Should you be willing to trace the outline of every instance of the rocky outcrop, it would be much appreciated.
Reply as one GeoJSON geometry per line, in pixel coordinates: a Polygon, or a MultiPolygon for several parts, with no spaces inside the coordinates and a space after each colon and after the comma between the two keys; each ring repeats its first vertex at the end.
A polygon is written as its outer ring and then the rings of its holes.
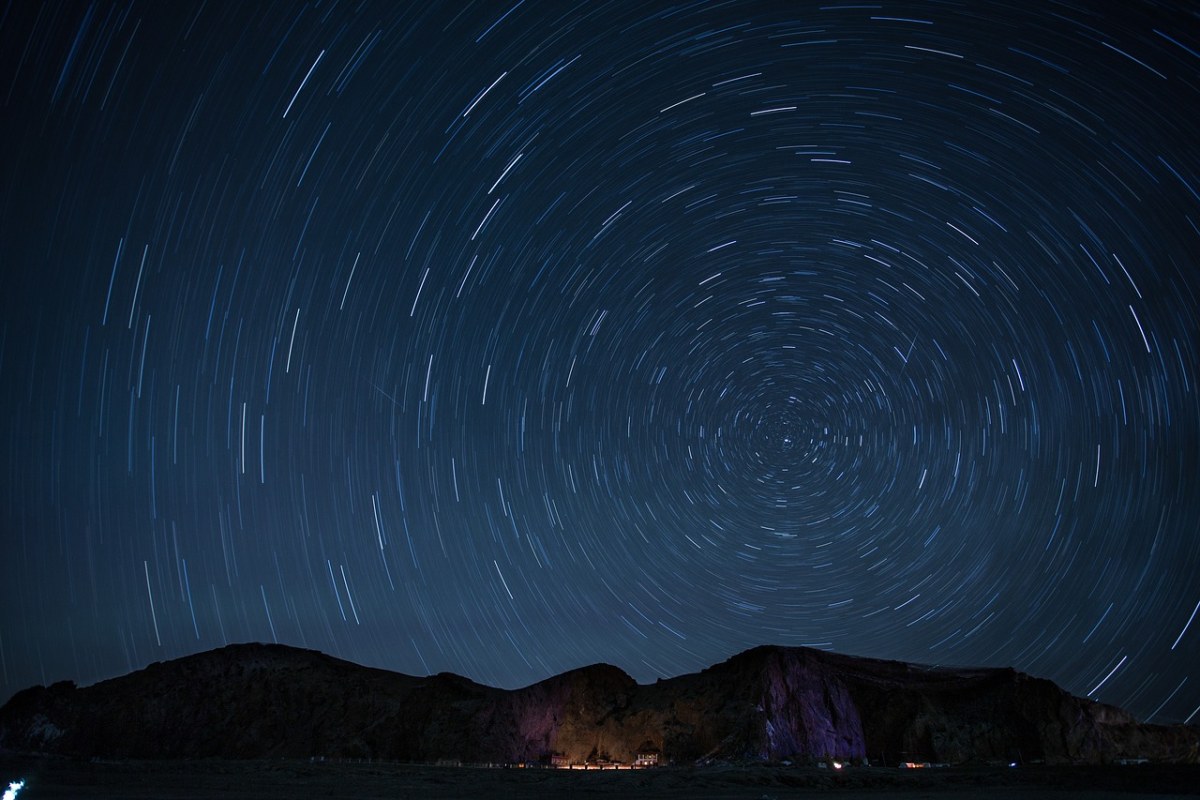
{"type": "Polygon", "coordinates": [[[87,757],[185,758],[366,757],[419,762],[451,761],[505,763],[548,760],[553,753],[570,763],[604,760],[631,763],[638,752],[651,749],[678,763],[709,759],[752,761],[838,759],[893,763],[906,760],[960,763],[1016,760],[1095,763],[1138,757],[1161,761],[1196,761],[1197,727],[1141,725],[1122,710],[1069,695],[1050,682],[1006,669],[948,669],[844,656],[803,648],[759,647],[700,672],[641,686],[615,666],[583,667],[514,691],[491,688],[449,673],[419,677],[366,668],[315,652],[274,645],[236,645],[168,662],[82,689],[65,682],[17,693],[0,711],[0,748],[87,757]]]}

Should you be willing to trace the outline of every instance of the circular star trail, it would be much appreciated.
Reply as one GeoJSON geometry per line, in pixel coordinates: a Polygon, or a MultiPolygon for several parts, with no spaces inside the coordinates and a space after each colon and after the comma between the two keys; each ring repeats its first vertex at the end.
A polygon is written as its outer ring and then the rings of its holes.
{"type": "Polygon", "coordinates": [[[1160,722],[1194,719],[1200,698],[1200,538],[1198,356],[1200,161],[1192,109],[1200,106],[1200,26],[1195,7],[1177,3],[562,3],[522,0],[512,3],[13,3],[0,13],[2,329],[0,339],[2,693],[63,678],[87,682],[237,640],[279,641],[413,674],[450,670],[493,685],[517,686],[596,660],[618,664],[642,681],[700,668],[758,643],[800,645],[927,663],[1013,666],[1160,722]]]}

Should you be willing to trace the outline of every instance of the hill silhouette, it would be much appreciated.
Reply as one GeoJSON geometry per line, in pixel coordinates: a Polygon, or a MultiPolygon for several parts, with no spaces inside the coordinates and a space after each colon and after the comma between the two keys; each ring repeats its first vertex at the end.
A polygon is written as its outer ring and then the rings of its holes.
{"type": "Polygon", "coordinates": [[[368,758],[415,762],[508,763],[632,763],[639,754],[678,764],[710,761],[768,762],[837,759],[860,763],[939,762],[963,764],[1004,762],[1101,763],[1130,758],[1176,763],[1196,760],[1197,727],[1143,725],[1121,709],[1070,695],[1051,682],[1008,669],[941,668],[842,655],[805,648],[759,646],[701,671],[641,686],[616,666],[601,664],[575,669],[514,691],[492,688],[451,673],[420,677],[360,666],[318,652],[279,645],[239,644],[162,663],[81,689],[68,681],[19,691],[0,711],[0,746],[8,751],[92,758],[368,758]]]}

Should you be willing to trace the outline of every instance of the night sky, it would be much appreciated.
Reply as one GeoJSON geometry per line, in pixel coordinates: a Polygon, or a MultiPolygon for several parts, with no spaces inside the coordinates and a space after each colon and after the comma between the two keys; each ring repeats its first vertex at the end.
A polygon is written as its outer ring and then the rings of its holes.
{"type": "Polygon", "coordinates": [[[131,3],[10,0],[0,10],[0,630],[1,696],[55,679],[89,682],[235,641],[276,641],[417,675],[447,670],[511,688],[592,662],[613,662],[642,682],[698,669],[759,643],[798,645],[926,663],[1012,666],[1161,723],[1195,718],[1200,704],[1200,138],[1200,6],[1182,2],[561,2],[131,3]]]}

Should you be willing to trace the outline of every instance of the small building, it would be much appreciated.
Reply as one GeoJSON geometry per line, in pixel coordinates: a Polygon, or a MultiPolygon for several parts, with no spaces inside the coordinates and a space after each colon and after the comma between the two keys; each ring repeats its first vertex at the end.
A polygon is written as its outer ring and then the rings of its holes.
{"type": "Polygon", "coordinates": [[[641,768],[659,766],[661,759],[661,754],[658,749],[648,744],[646,744],[637,749],[633,766],[641,768]]]}
{"type": "Polygon", "coordinates": [[[563,769],[569,767],[570,763],[568,757],[561,753],[551,753],[549,757],[549,765],[553,768],[563,769]]]}

